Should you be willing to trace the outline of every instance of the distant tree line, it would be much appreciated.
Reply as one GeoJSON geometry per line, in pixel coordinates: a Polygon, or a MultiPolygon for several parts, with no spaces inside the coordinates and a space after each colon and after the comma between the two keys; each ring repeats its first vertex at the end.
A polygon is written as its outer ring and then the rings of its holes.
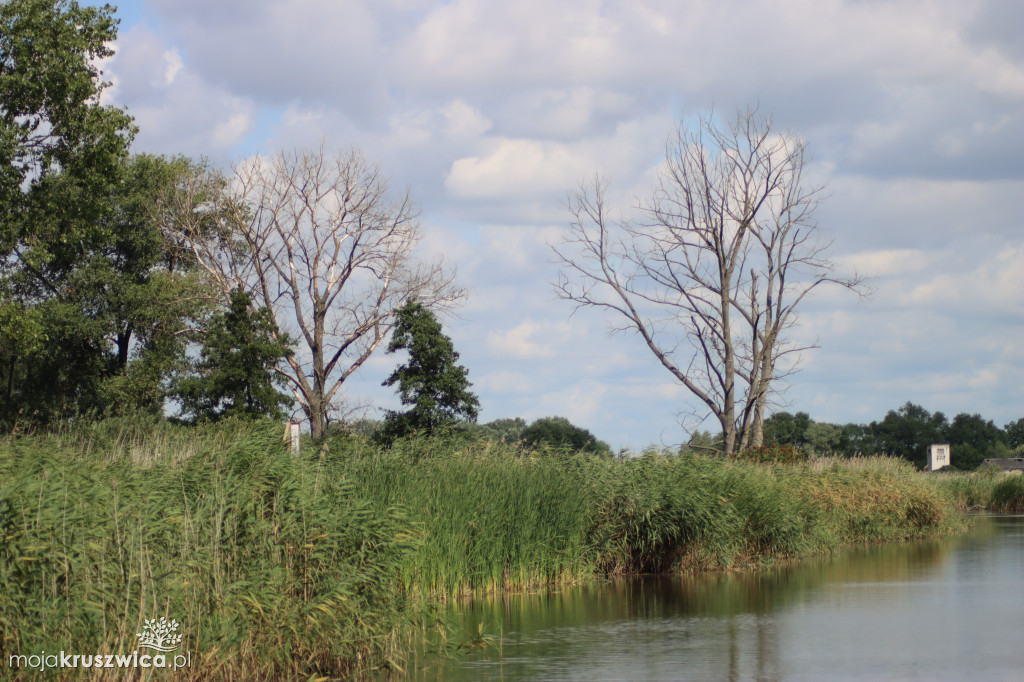
{"type": "MultiPolygon", "coordinates": [[[[536,419],[528,423],[524,418],[501,418],[479,424],[469,420],[450,421],[444,434],[466,442],[478,442],[487,441],[521,445],[527,451],[546,450],[554,452],[582,452],[609,458],[615,454],[609,444],[599,439],[590,431],[572,423],[569,419],[559,416],[549,416],[536,419]]],[[[384,443],[393,443],[392,425],[388,418],[381,420],[362,418],[340,428],[384,443]]],[[[426,431],[408,431],[403,435],[414,436],[426,431]]]]}
{"type": "MultiPolygon", "coordinates": [[[[764,436],[766,445],[793,446],[808,454],[848,456],[883,454],[905,458],[921,468],[925,465],[929,445],[937,443],[951,444],[953,466],[959,469],[974,470],[987,458],[1005,458],[1024,455],[1024,418],[1008,423],[1001,428],[978,414],[958,413],[951,421],[941,412],[932,412],[909,401],[897,409],[888,411],[883,419],[865,424],[850,423],[841,425],[814,421],[806,412],[776,412],[765,421],[764,436]]],[[[697,449],[709,445],[710,434],[696,433],[690,442],[697,449]]]]}

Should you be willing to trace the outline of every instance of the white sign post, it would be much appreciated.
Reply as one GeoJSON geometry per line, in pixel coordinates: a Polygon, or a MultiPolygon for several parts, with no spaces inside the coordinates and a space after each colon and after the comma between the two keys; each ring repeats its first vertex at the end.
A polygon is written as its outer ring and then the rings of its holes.
{"type": "Polygon", "coordinates": [[[290,442],[290,450],[293,455],[298,455],[300,451],[300,424],[297,422],[290,422],[286,422],[283,442],[288,443],[290,442]]]}

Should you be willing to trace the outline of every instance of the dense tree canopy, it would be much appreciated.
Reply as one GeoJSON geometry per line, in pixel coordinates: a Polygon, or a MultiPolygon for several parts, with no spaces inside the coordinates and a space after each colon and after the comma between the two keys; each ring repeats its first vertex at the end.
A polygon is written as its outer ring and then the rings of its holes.
{"type": "MultiPolygon", "coordinates": [[[[5,300],[2,308],[11,325],[0,340],[0,372],[6,396],[6,409],[0,420],[45,423],[86,413],[106,414],[139,408],[161,413],[169,383],[168,376],[182,366],[186,348],[215,299],[166,238],[159,205],[196,168],[187,160],[138,155],[117,166],[116,181],[107,191],[104,209],[92,218],[89,235],[70,245],[61,241],[59,230],[45,240],[36,232],[36,245],[55,255],[48,259],[12,258],[0,284],[5,300]]],[[[57,189],[70,179],[57,173],[48,184],[57,189]]],[[[27,212],[26,219],[46,221],[46,214],[27,212]]]]}
{"type": "Polygon", "coordinates": [[[415,432],[432,433],[444,426],[449,426],[462,421],[474,422],[478,414],[479,400],[469,389],[471,385],[466,368],[456,363],[459,357],[450,338],[443,333],[440,323],[432,312],[414,299],[410,299],[396,312],[396,322],[388,349],[388,354],[407,349],[410,359],[401,365],[383,382],[384,386],[396,386],[402,404],[410,407],[406,412],[388,412],[383,431],[384,437],[389,440],[415,432]]]}
{"type": "Polygon", "coordinates": [[[100,236],[95,232],[135,131],[130,117],[122,110],[100,104],[100,94],[105,87],[95,60],[112,55],[110,44],[116,37],[116,23],[111,6],[85,8],[66,0],[10,0],[0,5],[0,197],[6,209],[0,217],[0,243],[4,254],[16,253],[19,260],[34,267],[64,258],[74,259],[79,240],[100,236]]]}
{"type": "Polygon", "coordinates": [[[1011,451],[1007,444],[1007,434],[990,420],[986,420],[979,414],[969,414],[963,413],[955,416],[947,431],[946,438],[953,448],[955,453],[954,464],[960,468],[973,469],[978,467],[985,458],[1004,458],[1010,456],[1011,451]]]}
{"type": "Polygon", "coordinates": [[[925,463],[929,444],[947,442],[948,420],[942,412],[931,413],[921,406],[908,402],[897,410],[888,412],[881,422],[871,424],[876,446],[878,452],[901,456],[921,466],[925,463]]]}
{"type": "Polygon", "coordinates": [[[202,340],[201,358],[196,364],[195,373],[177,382],[176,392],[181,400],[183,414],[198,420],[214,420],[224,417],[237,416],[252,418],[267,416],[279,419],[282,415],[282,408],[292,403],[292,398],[278,391],[275,387],[286,384],[285,379],[274,370],[279,361],[291,353],[287,337],[280,334],[265,309],[252,311],[250,296],[237,289],[232,296],[229,308],[213,317],[202,340]]]}
{"type": "Polygon", "coordinates": [[[1007,445],[1015,450],[1024,449],[1024,418],[1010,422],[1004,426],[1004,431],[1007,437],[1007,445]]]}
{"type": "Polygon", "coordinates": [[[806,432],[812,422],[808,413],[798,411],[795,415],[788,412],[782,411],[773,414],[765,420],[763,433],[764,437],[764,443],[770,445],[793,445],[799,447],[806,443],[806,432]]]}
{"type": "Polygon", "coordinates": [[[607,444],[599,440],[589,431],[573,424],[567,418],[555,416],[537,419],[533,422],[522,432],[521,437],[525,445],[532,447],[548,446],[598,454],[611,455],[611,449],[607,444]]]}
{"type": "Polygon", "coordinates": [[[5,397],[0,408],[0,423],[11,424],[17,419],[45,422],[59,415],[103,408],[106,379],[114,369],[105,353],[116,296],[131,297],[134,292],[112,286],[119,266],[110,257],[125,236],[112,208],[123,198],[128,147],[135,131],[130,118],[123,110],[99,104],[104,85],[95,60],[112,54],[109,44],[117,34],[112,7],[85,7],[63,0],[12,0],[0,5],[0,203],[0,308],[0,383],[5,397]]]}

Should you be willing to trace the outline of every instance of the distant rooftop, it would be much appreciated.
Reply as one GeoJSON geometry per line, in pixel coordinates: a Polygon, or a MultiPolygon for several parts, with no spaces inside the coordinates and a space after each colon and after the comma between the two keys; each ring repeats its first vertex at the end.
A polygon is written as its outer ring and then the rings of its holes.
{"type": "Polygon", "coordinates": [[[1012,458],[1008,459],[983,459],[983,465],[989,465],[997,467],[1005,471],[1024,471],[1024,458],[1012,458]]]}

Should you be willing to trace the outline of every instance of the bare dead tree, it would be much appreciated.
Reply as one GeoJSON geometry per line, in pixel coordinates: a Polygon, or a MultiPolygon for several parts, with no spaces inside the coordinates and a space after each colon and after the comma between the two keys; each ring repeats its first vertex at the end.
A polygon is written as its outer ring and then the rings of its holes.
{"type": "Polygon", "coordinates": [[[189,211],[187,196],[181,200],[179,228],[197,261],[227,296],[237,286],[248,291],[256,306],[269,308],[280,331],[299,341],[299,350],[278,370],[287,380],[317,439],[324,434],[343,383],[373,354],[393,326],[393,311],[411,296],[434,310],[446,310],[465,296],[454,283],[454,272],[441,262],[422,263],[412,253],[422,235],[417,210],[407,193],[391,195],[385,177],[356,150],[331,156],[320,150],[281,152],[269,158],[256,158],[238,166],[219,207],[198,203],[189,211]],[[197,216],[213,212],[219,216],[218,227],[212,228],[197,216]]]}
{"type": "Polygon", "coordinates": [[[639,219],[632,221],[611,219],[605,204],[607,182],[599,178],[581,186],[568,198],[572,219],[568,238],[555,251],[563,266],[556,288],[560,297],[578,306],[605,309],[624,322],[615,330],[636,332],[661,364],[698,400],[722,428],[722,449],[725,455],[761,444],[765,405],[776,381],[796,369],[786,361],[805,349],[793,343],[786,333],[796,320],[796,309],[810,292],[826,282],[857,289],[861,278],[840,278],[825,255],[830,243],[822,239],[814,215],[822,188],[808,185],[803,175],[807,159],[804,141],[789,133],[773,134],[771,119],[747,108],[727,127],[719,126],[710,115],[700,118],[691,130],[681,123],[667,145],[665,164],[651,198],[638,204],[639,219]]]}

